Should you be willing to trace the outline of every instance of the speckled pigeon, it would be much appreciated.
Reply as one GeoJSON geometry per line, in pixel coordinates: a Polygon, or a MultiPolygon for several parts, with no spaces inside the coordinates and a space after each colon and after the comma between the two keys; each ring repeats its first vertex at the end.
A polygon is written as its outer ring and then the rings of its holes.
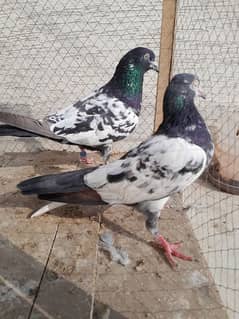
{"type": "Polygon", "coordinates": [[[21,182],[18,186],[23,194],[36,194],[40,199],[47,200],[51,202],[33,213],[32,217],[41,215],[54,208],[69,203],[92,204],[123,204],[132,206],[145,215],[147,228],[154,236],[155,240],[165,251],[166,256],[171,265],[175,264],[172,255],[190,261],[191,257],[183,256],[178,250],[179,244],[170,244],[159,232],[157,225],[158,218],[162,209],[171,195],[183,190],[197,179],[203,172],[208,165],[213,155],[214,147],[207,126],[196,108],[194,101],[195,95],[204,97],[199,86],[199,79],[195,75],[184,73],[173,77],[165,93],[163,105],[164,117],[162,122],[155,134],[119,159],[106,165],[65,173],[37,177],[21,182]]]}
{"type": "Polygon", "coordinates": [[[39,136],[53,140],[61,143],[74,144],[81,146],[81,162],[87,162],[87,157],[84,148],[97,150],[102,153],[104,161],[107,162],[110,154],[113,142],[126,138],[135,129],[138,122],[141,108],[143,83],[144,73],[151,69],[158,71],[155,61],[155,55],[151,50],[141,47],[137,47],[124,55],[117,66],[114,74],[111,80],[105,85],[87,97],[64,109],[48,116],[41,120],[37,120],[27,117],[5,112],[0,112],[0,122],[7,124],[0,126],[0,136],[8,136],[33,137],[39,136]]]}

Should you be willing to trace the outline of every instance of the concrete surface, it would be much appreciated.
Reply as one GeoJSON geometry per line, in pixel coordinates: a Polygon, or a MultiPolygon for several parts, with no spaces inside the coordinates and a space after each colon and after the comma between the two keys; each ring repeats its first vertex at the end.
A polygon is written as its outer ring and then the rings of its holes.
{"type": "Polygon", "coordinates": [[[183,241],[182,251],[194,257],[192,262],[179,261],[176,271],[171,269],[161,252],[151,246],[152,237],[145,229],[143,216],[129,208],[122,206],[112,207],[103,212],[102,206],[90,208],[73,206],[57,209],[53,213],[34,219],[27,219],[28,214],[42,203],[37,199],[20,195],[15,186],[19,181],[37,174],[57,172],[74,169],[78,154],[61,152],[43,152],[34,154],[7,154],[0,159],[4,166],[0,168],[0,231],[1,235],[0,246],[1,261],[0,266],[0,318],[9,319],[76,319],[93,318],[110,319],[137,318],[184,319],[222,319],[227,318],[216,289],[200,251],[184,212],[180,210],[180,197],[172,200],[170,206],[164,210],[160,223],[161,232],[172,241],[183,241]],[[111,230],[117,245],[127,251],[131,262],[128,266],[124,267],[110,260],[107,254],[98,249],[98,234],[111,230]]]}

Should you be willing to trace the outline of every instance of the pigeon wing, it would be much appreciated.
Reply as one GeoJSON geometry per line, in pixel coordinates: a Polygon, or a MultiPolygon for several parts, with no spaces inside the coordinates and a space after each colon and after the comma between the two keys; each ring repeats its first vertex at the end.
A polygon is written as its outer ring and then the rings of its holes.
{"type": "Polygon", "coordinates": [[[159,135],[151,138],[146,141],[120,159],[107,165],[102,166],[84,176],[84,182],[91,188],[97,191],[104,201],[110,203],[134,204],[143,201],[160,199],[182,190],[198,178],[204,170],[206,166],[206,154],[202,148],[188,142],[182,138],[169,138],[163,135],[159,135]]]}
{"type": "Polygon", "coordinates": [[[50,129],[53,133],[66,139],[70,142],[76,144],[93,146],[110,143],[124,138],[130,134],[135,128],[138,122],[138,117],[132,109],[128,108],[120,101],[114,98],[108,96],[104,92],[90,97],[73,105],[70,106],[64,110],[55,114],[48,116],[45,120],[49,123],[50,129]]]}

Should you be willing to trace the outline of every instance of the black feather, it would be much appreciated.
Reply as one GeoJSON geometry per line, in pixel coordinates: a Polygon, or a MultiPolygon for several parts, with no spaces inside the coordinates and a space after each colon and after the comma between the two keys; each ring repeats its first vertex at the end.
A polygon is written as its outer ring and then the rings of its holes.
{"type": "Polygon", "coordinates": [[[40,135],[36,134],[35,134],[31,132],[26,131],[22,129],[13,127],[9,125],[0,125],[0,136],[7,136],[24,137],[36,137],[40,135]]]}
{"type": "Polygon", "coordinates": [[[44,194],[38,195],[38,198],[44,200],[52,201],[61,202],[72,204],[91,205],[106,205],[109,203],[104,202],[96,191],[89,189],[83,189],[79,192],[71,193],[64,193],[48,194],[44,194]]]}
{"type": "Polygon", "coordinates": [[[77,171],[67,172],[59,174],[54,174],[36,177],[26,180],[18,184],[17,186],[23,194],[36,194],[40,195],[41,194],[45,194],[66,193],[77,192],[84,189],[89,189],[84,183],[84,175],[95,170],[95,167],[92,168],[88,168],[77,171]]]}
{"type": "Polygon", "coordinates": [[[122,181],[126,176],[125,172],[121,172],[123,173],[115,174],[109,174],[107,175],[107,179],[109,183],[116,183],[122,181]]]}

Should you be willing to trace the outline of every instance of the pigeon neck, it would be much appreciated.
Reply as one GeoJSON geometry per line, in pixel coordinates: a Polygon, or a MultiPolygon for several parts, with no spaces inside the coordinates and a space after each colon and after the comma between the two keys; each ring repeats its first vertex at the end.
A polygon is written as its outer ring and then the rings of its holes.
{"type": "Polygon", "coordinates": [[[107,91],[113,95],[121,100],[136,111],[136,113],[140,113],[142,99],[143,81],[144,71],[141,66],[137,66],[133,64],[127,64],[129,65],[122,66],[117,67],[116,71],[113,77],[110,82],[106,85],[107,91]]]}
{"type": "Polygon", "coordinates": [[[169,137],[181,137],[186,139],[192,143],[196,144],[200,146],[207,152],[212,146],[211,137],[205,123],[197,109],[194,103],[194,96],[192,92],[186,95],[178,93],[172,92],[168,89],[165,95],[164,100],[164,107],[163,105],[164,116],[162,124],[159,127],[155,134],[163,134],[169,137]]]}
{"type": "Polygon", "coordinates": [[[194,124],[195,120],[197,120],[199,115],[194,103],[194,96],[192,92],[187,92],[187,94],[179,92],[172,92],[169,88],[166,92],[163,103],[163,112],[164,114],[163,123],[168,126],[189,125],[194,124]]]}

